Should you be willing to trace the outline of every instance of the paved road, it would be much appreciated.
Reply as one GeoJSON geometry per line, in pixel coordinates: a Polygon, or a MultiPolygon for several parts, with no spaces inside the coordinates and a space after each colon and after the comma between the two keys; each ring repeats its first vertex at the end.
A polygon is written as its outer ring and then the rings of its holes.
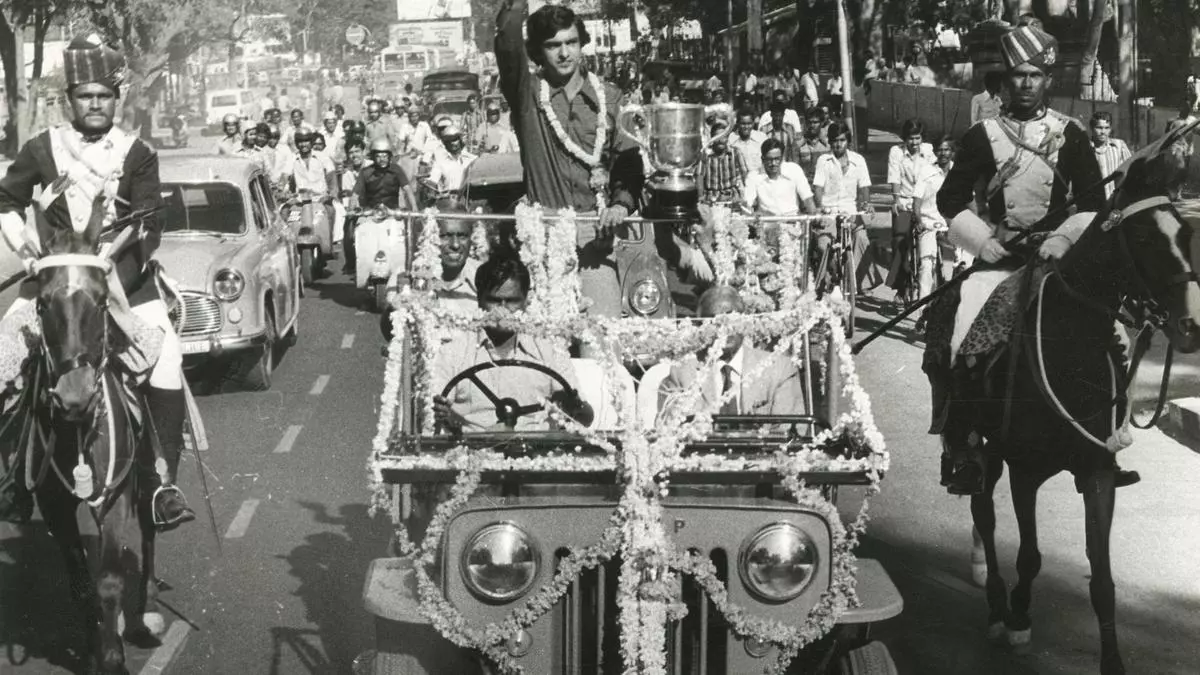
{"type": "MultiPolygon", "coordinates": [[[[361,588],[368,561],[385,553],[389,532],[386,521],[368,519],[365,462],[375,424],[383,365],[376,316],[360,313],[344,277],[325,279],[303,303],[300,343],[282,357],[272,392],[223,393],[199,399],[213,442],[203,459],[216,518],[216,538],[202,521],[161,539],[158,574],[172,586],[162,597],[193,625],[172,616],[175,635],[185,637],[169,660],[169,673],[348,674],[354,657],[372,646],[372,620],[361,608],[361,588]]],[[[906,598],[906,612],[876,633],[889,644],[903,673],[929,675],[1057,673],[1080,675],[1096,673],[1097,630],[1088,599],[1081,503],[1067,477],[1052,479],[1041,495],[1043,572],[1035,588],[1034,643],[1030,655],[1016,656],[989,646],[982,635],[986,609],[981,592],[969,585],[969,519],[967,501],[946,496],[936,484],[938,443],[925,433],[929,404],[909,321],[860,356],[860,369],[893,457],[893,469],[873,507],[873,521],[861,553],[881,559],[906,598]]],[[[1200,458],[1157,432],[1144,432],[1121,461],[1143,473],[1143,484],[1121,491],[1113,537],[1120,623],[1129,672],[1180,675],[1200,672],[1200,584],[1195,577],[1200,501],[1192,479],[1200,458]]],[[[20,643],[29,660],[18,668],[0,657],[0,674],[33,675],[69,672],[73,634],[57,550],[39,525],[31,537],[0,528],[0,644],[20,643]]],[[[1002,559],[1011,566],[1016,551],[1015,530],[1003,484],[998,495],[1002,559]]],[[[196,507],[203,504],[197,462],[189,455],[183,467],[183,486],[196,507]]],[[[879,325],[889,311],[881,299],[865,300],[864,326],[879,325]]],[[[146,665],[153,653],[134,653],[132,672],[160,672],[146,665]]]]}

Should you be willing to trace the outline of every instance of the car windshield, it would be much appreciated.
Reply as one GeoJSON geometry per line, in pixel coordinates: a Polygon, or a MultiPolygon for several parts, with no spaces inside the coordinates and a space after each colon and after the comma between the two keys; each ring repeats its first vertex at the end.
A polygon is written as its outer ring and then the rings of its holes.
{"type": "Polygon", "coordinates": [[[433,109],[434,116],[441,114],[458,115],[465,114],[469,108],[468,101],[449,101],[436,103],[433,109]]]}
{"type": "Polygon", "coordinates": [[[479,79],[477,75],[466,73],[467,74],[446,75],[442,76],[436,75],[430,75],[425,77],[423,81],[423,88],[428,91],[461,90],[473,90],[477,91],[479,87],[479,79]]]}
{"type": "Polygon", "coordinates": [[[216,95],[218,96],[213,96],[211,105],[214,107],[234,107],[238,104],[236,95],[216,95]]]}
{"type": "Polygon", "coordinates": [[[164,183],[160,191],[165,208],[161,220],[164,232],[196,232],[222,234],[239,234],[245,231],[246,226],[242,193],[235,185],[224,183],[172,184],[164,183]]]}

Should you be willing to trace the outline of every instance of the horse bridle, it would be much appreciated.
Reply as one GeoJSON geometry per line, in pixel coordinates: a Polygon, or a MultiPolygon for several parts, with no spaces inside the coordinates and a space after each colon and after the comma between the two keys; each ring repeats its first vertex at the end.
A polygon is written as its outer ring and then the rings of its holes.
{"type": "MultiPolygon", "coordinates": [[[[57,362],[50,362],[50,353],[44,330],[41,331],[43,354],[50,375],[61,375],[85,365],[91,365],[96,372],[97,382],[102,377],[109,355],[107,347],[109,335],[109,322],[106,315],[103,321],[103,348],[99,356],[92,356],[85,354],[78,354],[57,362]]],[[[109,258],[97,255],[74,254],[51,254],[38,259],[32,263],[31,274],[35,276],[45,269],[61,267],[87,267],[102,270],[106,275],[111,272],[112,263],[109,258]]],[[[102,312],[107,313],[107,304],[98,307],[102,312]]]]}

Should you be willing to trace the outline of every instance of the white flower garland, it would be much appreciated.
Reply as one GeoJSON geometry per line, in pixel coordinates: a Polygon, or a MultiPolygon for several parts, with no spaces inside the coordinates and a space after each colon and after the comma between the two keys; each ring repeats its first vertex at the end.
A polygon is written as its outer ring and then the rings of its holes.
{"type": "Polygon", "coordinates": [[[548,218],[542,206],[519,203],[515,212],[517,238],[521,242],[520,257],[530,272],[531,286],[526,312],[529,316],[546,318],[574,316],[581,311],[581,288],[578,273],[577,224],[574,209],[563,210],[548,218]]]}
{"type": "MultiPolygon", "coordinates": [[[[421,542],[413,543],[402,526],[396,530],[402,553],[413,560],[421,611],[442,635],[456,644],[480,650],[508,673],[521,669],[503,646],[508,636],[533,624],[557,603],[582,572],[622,554],[619,594],[620,645],[626,672],[666,675],[666,625],[687,613],[677,592],[679,575],[693,575],[737,635],[775,644],[778,656],[769,670],[780,674],[798,651],[827,633],[846,609],[855,603],[853,550],[867,522],[867,506],[890,462],[884,442],[872,418],[869,398],[861,386],[840,324],[846,303],[836,291],[821,299],[799,288],[796,263],[804,227],[781,227],[778,269],[767,276],[776,283],[782,309],[759,314],[727,315],[703,322],[591,317],[578,313],[578,281],[570,282],[576,267],[573,213],[557,218],[565,227],[548,227],[540,208],[526,207],[518,212],[518,235],[535,284],[547,289],[538,306],[518,314],[459,314],[438,306],[428,293],[403,288],[393,318],[396,334],[389,347],[379,421],[370,466],[374,510],[388,506],[384,470],[450,470],[458,474],[448,500],[438,506],[421,542]],[[543,401],[551,420],[597,450],[576,446],[542,454],[510,453],[462,446],[443,453],[404,455],[390,453],[402,417],[400,376],[406,341],[420,345],[427,364],[434,358],[432,336],[447,330],[476,330],[489,324],[519,330],[526,334],[561,340],[580,336],[601,350],[606,378],[616,379],[624,356],[649,353],[694,364],[699,375],[672,396],[657,420],[641,420],[610,387],[619,424],[615,439],[602,431],[583,428],[548,401],[543,401]],[[616,471],[626,489],[598,543],[568,553],[547,585],[532,592],[500,622],[479,627],[446,599],[431,573],[447,524],[478,488],[483,471],[616,471]],[[662,506],[672,473],[701,471],[774,471],[798,504],[825,517],[832,531],[832,583],[800,624],[792,625],[756,617],[731,602],[710,561],[677,549],[662,524],[662,506]],[[713,431],[712,418],[734,391],[707,401],[704,393],[723,347],[734,334],[771,349],[804,369],[811,368],[805,348],[814,334],[827,335],[838,355],[842,397],[850,407],[808,443],[789,441],[753,454],[733,455],[718,451],[683,453],[687,445],[705,441],[713,431]],[[800,476],[824,472],[854,472],[866,476],[868,488],[856,518],[847,525],[820,490],[806,486],[800,476]],[[707,347],[703,363],[694,355],[707,347]]],[[[735,229],[747,222],[726,217],[717,219],[719,256],[744,263],[760,253],[738,241],[735,229]]],[[[415,266],[430,276],[439,265],[436,219],[429,213],[415,266]]],[[[419,381],[427,433],[432,415],[432,395],[423,379],[419,381]]],[[[742,375],[745,381],[762,376],[770,360],[742,375]]]]}
{"type": "Polygon", "coordinates": [[[597,207],[600,211],[605,208],[607,200],[608,175],[601,163],[607,142],[608,124],[607,93],[602,82],[594,73],[588,72],[587,78],[596,94],[599,113],[594,147],[590,153],[585,152],[569,135],[557,117],[550,99],[550,85],[544,78],[540,78],[539,87],[538,103],[557,139],[570,154],[591,170],[589,185],[596,194],[597,207]]]}

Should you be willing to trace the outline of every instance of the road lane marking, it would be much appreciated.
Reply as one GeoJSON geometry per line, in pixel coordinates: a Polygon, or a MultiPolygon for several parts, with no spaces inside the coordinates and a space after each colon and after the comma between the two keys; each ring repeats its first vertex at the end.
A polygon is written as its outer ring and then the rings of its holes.
{"type": "Polygon", "coordinates": [[[344,334],[341,344],[341,349],[349,349],[354,345],[355,336],[352,332],[351,334],[344,334]]]}
{"type": "Polygon", "coordinates": [[[292,425],[288,427],[283,436],[273,451],[274,454],[281,454],[288,453],[292,450],[293,446],[302,430],[302,425],[292,425]]]}
{"type": "Polygon", "coordinates": [[[320,375],[315,382],[309,392],[310,395],[315,396],[321,395],[330,381],[330,375],[320,375]]]}
{"type": "Polygon", "coordinates": [[[155,649],[150,658],[139,672],[139,675],[159,675],[165,672],[171,662],[186,642],[190,631],[189,625],[184,621],[175,620],[171,625],[163,638],[161,645],[155,649]]]}
{"type": "Polygon", "coordinates": [[[231,539],[240,538],[245,535],[251,520],[260,502],[258,499],[247,499],[241,506],[230,524],[225,536],[226,539],[231,539]]]}

